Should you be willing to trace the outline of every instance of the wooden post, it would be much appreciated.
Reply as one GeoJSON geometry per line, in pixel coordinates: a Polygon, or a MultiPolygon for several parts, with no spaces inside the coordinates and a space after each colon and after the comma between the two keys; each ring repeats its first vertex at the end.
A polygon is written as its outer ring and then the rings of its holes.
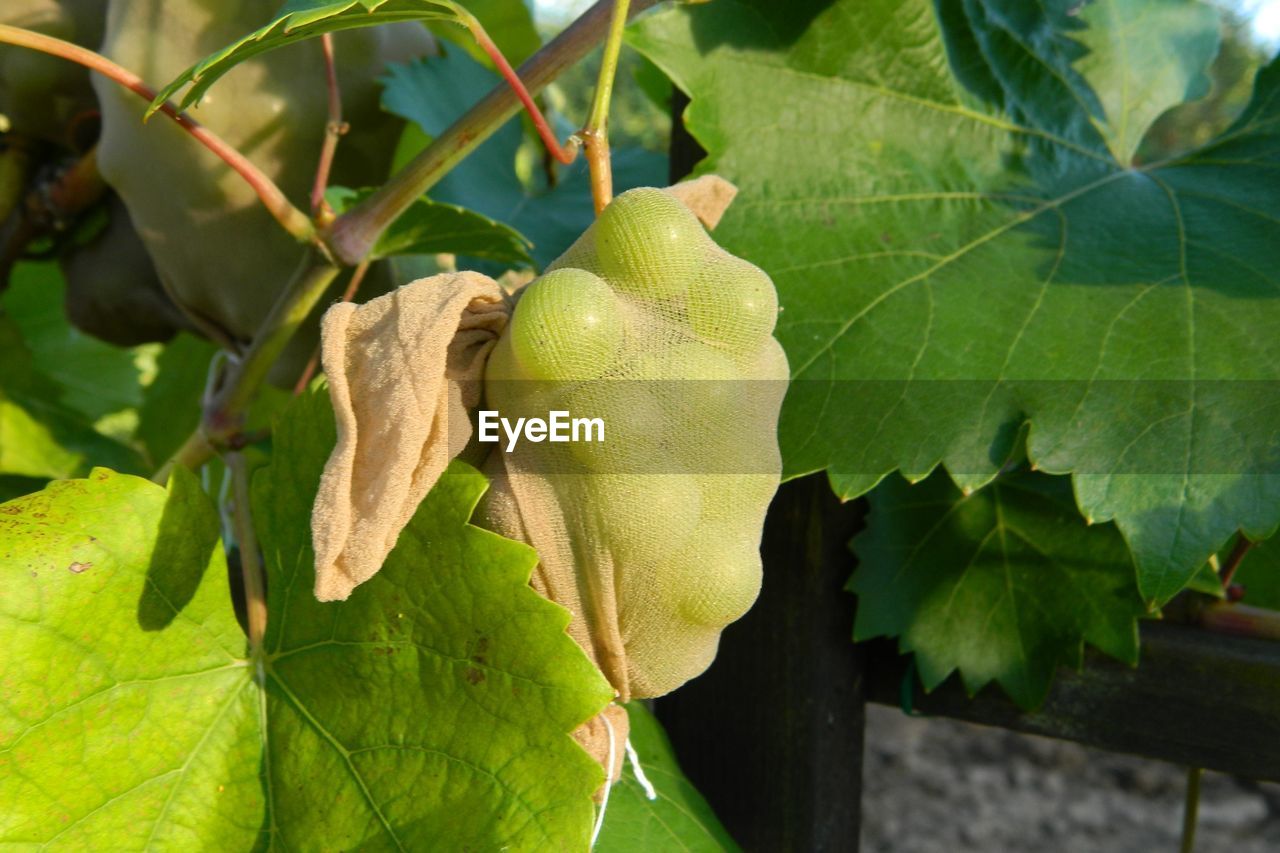
{"type": "Polygon", "coordinates": [[[854,598],[842,590],[855,562],[846,544],[861,524],[862,504],[840,505],[822,474],[784,484],[772,504],[763,537],[764,579],[761,597],[747,617],[725,630],[717,659],[708,672],[655,704],[685,772],[706,797],[733,837],[749,851],[857,851],[859,839],[864,712],[863,653],[851,641],[854,598]]]}

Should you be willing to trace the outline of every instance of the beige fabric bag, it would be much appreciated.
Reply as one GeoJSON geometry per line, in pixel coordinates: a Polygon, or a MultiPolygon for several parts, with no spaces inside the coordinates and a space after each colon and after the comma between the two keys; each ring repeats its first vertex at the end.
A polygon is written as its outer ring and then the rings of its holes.
{"type": "Polygon", "coordinates": [[[424,278],[361,305],[337,303],[323,315],[321,353],[337,424],[337,442],[323,474],[312,515],[312,535],[316,561],[315,595],[319,601],[345,600],[354,588],[377,573],[415,510],[450,462],[464,448],[472,435],[467,411],[479,404],[485,359],[508,321],[509,307],[495,281],[472,271],[424,278]]]}

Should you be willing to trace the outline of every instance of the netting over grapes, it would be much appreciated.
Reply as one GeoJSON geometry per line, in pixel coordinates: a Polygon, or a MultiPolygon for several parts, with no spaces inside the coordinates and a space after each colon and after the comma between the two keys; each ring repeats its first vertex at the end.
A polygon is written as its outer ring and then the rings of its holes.
{"type": "Polygon", "coordinates": [[[524,443],[488,458],[495,485],[482,512],[495,530],[533,543],[541,558],[534,585],[575,614],[570,630],[624,698],[662,696],[704,670],[715,656],[720,631],[751,607],[761,584],[759,542],[764,515],[781,473],[775,427],[788,374],[787,359],[772,335],[777,313],[776,291],[765,272],[717,246],[690,210],[667,191],[645,188],[620,195],[545,275],[526,288],[486,368],[486,405],[508,418],[543,417],[555,409],[604,421],[604,442],[524,443]]]}

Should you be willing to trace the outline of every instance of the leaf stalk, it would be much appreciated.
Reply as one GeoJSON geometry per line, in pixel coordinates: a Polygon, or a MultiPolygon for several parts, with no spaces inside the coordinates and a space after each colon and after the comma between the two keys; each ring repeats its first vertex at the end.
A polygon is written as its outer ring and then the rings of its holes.
{"type": "Polygon", "coordinates": [[[267,618],[265,579],[250,507],[250,480],[248,468],[243,453],[236,451],[226,454],[225,460],[231,476],[233,497],[232,518],[239,547],[239,554],[244,586],[251,657],[259,659],[263,648],[267,618]]]}
{"type": "Polygon", "coordinates": [[[325,201],[325,192],[328,186],[330,173],[340,139],[348,131],[348,125],[343,121],[341,93],[337,76],[332,34],[326,33],[319,38],[324,59],[328,97],[328,117],[311,196],[312,218],[319,222],[330,222],[333,215],[325,201]]]}
{"type": "Polygon", "coordinates": [[[608,33],[602,55],[600,71],[588,121],[581,133],[588,163],[594,208],[597,215],[609,204],[613,196],[610,152],[608,140],[608,117],[624,31],[628,18],[629,0],[615,0],[608,33]]]}

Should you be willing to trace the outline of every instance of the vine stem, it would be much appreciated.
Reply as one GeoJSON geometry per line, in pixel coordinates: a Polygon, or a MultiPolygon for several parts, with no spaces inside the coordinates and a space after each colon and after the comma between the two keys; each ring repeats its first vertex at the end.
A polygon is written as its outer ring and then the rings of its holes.
{"type": "Polygon", "coordinates": [[[312,218],[322,222],[331,221],[332,213],[325,201],[325,192],[328,186],[329,177],[339,141],[350,127],[342,119],[342,98],[337,75],[332,34],[326,33],[319,38],[324,59],[328,97],[328,118],[311,196],[312,218]]]}
{"type": "MultiPolygon", "coordinates": [[[[368,271],[371,261],[367,258],[354,271],[346,289],[341,297],[340,302],[349,302],[353,301],[368,271]]],[[[318,345],[294,387],[292,395],[297,396],[305,391],[319,366],[320,349],[318,345]]]]}
{"type": "Polygon", "coordinates": [[[608,140],[608,115],[624,31],[628,18],[629,0],[614,0],[613,11],[602,55],[600,72],[589,118],[581,133],[590,174],[590,181],[594,206],[597,216],[609,203],[613,196],[610,152],[608,140]]]}
{"type": "Polygon", "coordinates": [[[1238,533],[1235,545],[1225,561],[1220,572],[1221,583],[1224,589],[1230,587],[1234,574],[1245,557],[1254,544],[1251,540],[1242,533],[1238,533]]]}
{"type": "MultiPolygon", "coordinates": [[[[348,265],[356,265],[370,252],[380,234],[419,197],[519,111],[522,103],[516,93],[504,83],[493,90],[432,142],[386,184],[355,207],[338,217],[325,234],[326,242],[337,259],[348,265]]],[[[583,58],[604,36],[609,29],[614,5],[612,0],[600,0],[520,68],[518,74],[530,93],[536,94],[570,66],[583,58]]],[[[653,6],[659,0],[634,0],[629,4],[631,17],[653,6]]]]}
{"type": "Polygon", "coordinates": [[[234,446],[236,436],[240,434],[244,413],[270,369],[294,334],[317,304],[340,270],[319,247],[314,247],[304,255],[291,281],[281,294],[265,319],[243,359],[233,365],[207,402],[203,422],[203,432],[214,445],[234,446]]]}
{"type": "Polygon", "coordinates": [[[1280,612],[1274,610],[1226,601],[1213,601],[1203,607],[1199,614],[1198,621],[1203,628],[1215,632],[1271,640],[1280,640],[1280,612]]]}
{"type": "Polygon", "coordinates": [[[1202,768],[1188,768],[1180,849],[1180,853],[1193,853],[1197,828],[1201,781],[1203,773],[1202,768]]]}
{"type": "Polygon", "coordinates": [[[214,455],[215,450],[201,429],[197,429],[185,440],[183,444],[151,477],[151,481],[163,486],[166,485],[174,468],[180,466],[192,469],[197,468],[214,455]]]}
{"type": "Polygon", "coordinates": [[[250,480],[248,468],[243,454],[237,450],[226,454],[224,458],[232,479],[232,518],[238,544],[244,587],[251,657],[260,657],[266,628],[267,612],[265,582],[250,505],[250,480]]]}
{"type": "MultiPolygon", "coordinates": [[[[309,217],[291,204],[276,184],[234,147],[181,111],[171,102],[167,102],[159,109],[242,177],[256,193],[266,208],[285,230],[304,243],[315,238],[315,229],[309,217]]],[[[95,52],[63,40],[8,25],[0,24],[0,42],[27,48],[66,59],[97,72],[138,95],[149,103],[156,97],[156,92],[144,83],[139,76],[95,52]]]]}
{"type": "Polygon", "coordinates": [[[9,144],[0,151],[0,222],[7,220],[11,212],[20,204],[25,191],[27,178],[31,169],[32,160],[30,146],[25,144],[9,144]]]}

